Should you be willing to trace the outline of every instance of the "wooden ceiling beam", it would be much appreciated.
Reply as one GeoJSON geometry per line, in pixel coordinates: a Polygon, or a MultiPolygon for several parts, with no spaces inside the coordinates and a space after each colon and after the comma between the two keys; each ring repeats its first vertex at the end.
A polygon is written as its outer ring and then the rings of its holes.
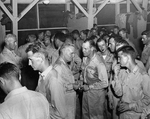
{"type": "Polygon", "coordinates": [[[94,0],[89,0],[87,4],[88,12],[89,16],[88,17],[88,29],[91,29],[93,26],[94,21],[93,12],[94,0]]]}
{"type": "Polygon", "coordinates": [[[136,8],[141,14],[142,12],[142,10],[138,3],[134,0],[131,0],[131,1],[136,8]]]}
{"type": "Polygon", "coordinates": [[[80,4],[77,0],[72,0],[73,2],[73,4],[74,2],[76,6],[83,12],[86,17],[88,17],[90,15],[86,12],[88,11],[85,11],[85,10],[80,4]]]}
{"type": "Polygon", "coordinates": [[[17,21],[19,21],[29,10],[33,8],[33,6],[39,2],[39,0],[34,0],[19,14],[17,21]]]}
{"type": "Polygon", "coordinates": [[[148,6],[148,0],[143,0],[142,6],[147,12],[148,6]]]}
{"type": "Polygon", "coordinates": [[[109,1],[110,0],[105,0],[98,8],[98,9],[94,15],[94,17],[98,14],[109,1]]]}
{"type": "Polygon", "coordinates": [[[0,0],[0,6],[2,9],[8,16],[11,20],[13,20],[13,16],[10,12],[6,7],[2,1],[0,0]]]}

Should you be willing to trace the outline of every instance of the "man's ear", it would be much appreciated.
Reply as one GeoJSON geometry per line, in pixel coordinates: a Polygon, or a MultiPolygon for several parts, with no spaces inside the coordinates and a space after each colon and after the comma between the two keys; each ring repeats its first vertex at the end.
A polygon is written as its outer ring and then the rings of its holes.
{"type": "Polygon", "coordinates": [[[129,55],[127,55],[129,61],[130,60],[131,62],[132,58],[130,55],[129,55]]]}
{"type": "Polygon", "coordinates": [[[21,83],[21,75],[19,73],[19,80],[21,83]]]}
{"type": "Polygon", "coordinates": [[[2,86],[5,82],[3,78],[1,76],[0,79],[0,84],[2,84],[2,86]]]}
{"type": "Polygon", "coordinates": [[[91,50],[94,51],[96,49],[93,47],[91,47],[91,50]]]}

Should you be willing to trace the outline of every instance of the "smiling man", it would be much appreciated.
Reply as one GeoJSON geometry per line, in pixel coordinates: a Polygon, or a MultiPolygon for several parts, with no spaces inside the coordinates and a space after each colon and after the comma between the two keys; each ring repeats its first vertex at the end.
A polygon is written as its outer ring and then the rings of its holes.
{"type": "Polygon", "coordinates": [[[100,53],[102,56],[105,62],[108,74],[108,77],[110,77],[111,69],[112,71],[112,66],[114,59],[114,55],[111,53],[110,52],[107,45],[105,40],[103,39],[98,39],[97,44],[98,47],[100,51],[100,53]]]}
{"type": "Polygon", "coordinates": [[[108,87],[108,77],[105,65],[101,60],[100,56],[96,53],[95,43],[93,40],[89,39],[85,40],[82,46],[82,48],[84,56],[82,66],[82,74],[83,82],[84,82],[82,87],[84,92],[83,91],[82,107],[82,111],[83,115],[82,115],[84,119],[104,119],[104,107],[106,91],[105,89],[108,87]]]}

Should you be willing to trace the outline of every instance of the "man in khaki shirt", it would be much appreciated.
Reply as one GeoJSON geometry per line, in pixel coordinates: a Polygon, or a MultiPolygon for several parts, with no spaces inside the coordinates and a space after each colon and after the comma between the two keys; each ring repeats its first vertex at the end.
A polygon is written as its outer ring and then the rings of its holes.
{"type": "Polygon", "coordinates": [[[49,112],[49,104],[45,97],[41,94],[37,92],[29,90],[25,87],[23,87],[20,83],[21,78],[20,73],[21,73],[18,67],[11,63],[5,62],[0,64],[0,86],[7,95],[4,102],[1,104],[0,105],[0,119],[50,119],[49,112]]]}
{"type": "Polygon", "coordinates": [[[82,87],[84,92],[83,91],[82,106],[82,115],[84,119],[104,119],[104,106],[106,91],[105,89],[108,87],[108,77],[105,64],[103,62],[98,54],[96,53],[95,48],[95,44],[93,40],[88,39],[86,40],[85,40],[82,46],[82,48],[84,56],[82,66],[82,74],[83,82],[84,82],[82,87]]]}
{"type": "Polygon", "coordinates": [[[120,97],[120,102],[119,100],[117,109],[120,115],[119,115],[121,119],[139,119],[145,107],[149,106],[150,102],[150,78],[146,71],[139,67],[135,62],[136,54],[134,50],[131,46],[125,46],[123,47],[117,51],[119,63],[120,63],[121,67],[126,67],[127,69],[128,70],[124,70],[121,77],[118,76],[120,70],[115,70],[115,79],[112,83],[112,85],[116,94],[116,95],[120,97]]]}
{"type": "Polygon", "coordinates": [[[50,117],[53,119],[66,119],[67,114],[66,101],[65,96],[65,92],[63,88],[64,87],[62,83],[61,82],[61,78],[57,71],[53,68],[49,61],[48,56],[48,54],[45,47],[39,42],[36,42],[36,43],[29,46],[26,50],[26,51],[28,55],[29,63],[34,70],[38,70],[40,74],[37,87],[36,90],[37,91],[41,93],[46,97],[49,102],[50,106],[50,117]]]}
{"type": "Polygon", "coordinates": [[[21,57],[18,56],[15,51],[17,44],[17,40],[15,35],[13,34],[7,34],[5,38],[5,46],[3,50],[0,54],[0,63],[5,62],[6,62],[6,61],[14,64],[20,67],[21,68],[22,67],[21,64],[21,57]]]}
{"type": "Polygon", "coordinates": [[[142,32],[142,40],[144,45],[145,45],[141,55],[141,60],[145,66],[147,70],[148,71],[150,67],[150,31],[146,31],[142,32]]]}
{"type": "Polygon", "coordinates": [[[76,102],[76,93],[74,89],[75,80],[73,74],[73,73],[70,68],[68,64],[69,63],[73,60],[75,52],[75,50],[74,45],[70,44],[64,44],[60,49],[60,55],[58,59],[56,61],[54,65],[54,68],[58,73],[61,77],[61,78],[60,82],[64,85],[65,97],[67,111],[67,115],[65,119],[75,119],[76,102]]]}

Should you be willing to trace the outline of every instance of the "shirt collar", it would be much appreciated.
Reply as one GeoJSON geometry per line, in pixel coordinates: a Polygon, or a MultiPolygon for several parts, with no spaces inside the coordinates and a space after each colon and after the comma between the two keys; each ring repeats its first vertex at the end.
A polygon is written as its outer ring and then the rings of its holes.
{"type": "MultiPolygon", "coordinates": [[[[132,71],[130,72],[134,74],[139,70],[137,69],[139,69],[137,65],[136,65],[132,71]]],[[[129,73],[130,73],[128,69],[127,71],[129,73]]]]}
{"type": "Polygon", "coordinates": [[[68,66],[68,65],[61,56],[59,59],[63,64],[68,66]]]}
{"type": "Polygon", "coordinates": [[[137,65],[136,65],[132,72],[135,74],[138,70],[139,69],[137,65]]]}
{"type": "Polygon", "coordinates": [[[20,87],[22,88],[18,88],[13,90],[6,96],[5,101],[9,99],[9,98],[13,96],[24,92],[28,90],[27,89],[26,87],[20,87]]]}
{"type": "Polygon", "coordinates": [[[17,55],[16,54],[14,50],[10,50],[6,47],[5,46],[3,51],[9,53],[17,55]]]}
{"type": "Polygon", "coordinates": [[[150,41],[146,46],[146,47],[150,47],[150,41]]]}
{"type": "Polygon", "coordinates": [[[52,68],[52,65],[50,65],[46,70],[39,74],[44,78],[42,79],[46,79],[45,78],[49,72],[52,68]]]}
{"type": "Polygon", "coordinates": [[[95,59],[96,55],[96,54],[95,52],[93,56],[90,60],[89,63],[95,59]]]}
{"type": "Polygon", "coordinates": [[[4,47],[4,51],[7,52],[12,53],[12,51],[11,51],[6,47],[4,47]]]}

